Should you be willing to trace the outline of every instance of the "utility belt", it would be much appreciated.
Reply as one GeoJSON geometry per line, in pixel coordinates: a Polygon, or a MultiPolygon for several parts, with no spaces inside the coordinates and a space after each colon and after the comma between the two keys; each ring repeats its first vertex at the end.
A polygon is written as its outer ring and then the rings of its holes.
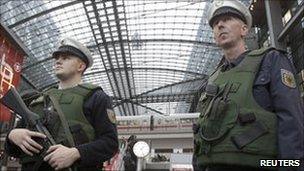
{"type": "Polygon", "coordinates": [[[214,84],[207,84],[205,91],[201,96],[198,105],[198,109],[201,113],[197,124],[193,126],[194,138],[194,153],[197,157],[199,163],[205,166],[217,164],[239,165],[255,167],[259,166],[259,159],[269,159],[276,158],[276,118],[275,114],[265,111],[256,110],[255,108],[244,108],[238,105],[237,99],[230,98],[230,96],[237,92],[241,84],[239,83],[226,83],[219,86],[214,84]]]}

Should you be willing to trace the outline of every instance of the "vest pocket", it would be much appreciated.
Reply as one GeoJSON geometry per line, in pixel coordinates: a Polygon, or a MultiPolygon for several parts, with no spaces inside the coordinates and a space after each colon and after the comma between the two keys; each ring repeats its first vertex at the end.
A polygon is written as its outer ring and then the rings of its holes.
{"type": "Polygon", "coordinates": [[[206,87],[206,91],[203,93],[202,94],[199,100],[198,106],[197,107],[197,111],[201,112],[200,117],[205,117],[207,114],[207,117],[211,109],[213,102],[216,98],[218,93],[218,86],[210,84],[209,83],[206,87]]]}
{"type": "Polygon", "coordinates": [[[242,132],[241,134],[237,135],[231,137],[231,140],[236,147],[240,150],[241,149],[263,135],[268,133],[268,128],[262,123],[258,121],[252,123],[250,127],[242,132]]]}
{"type": "Polygon", "coordinates": [[[200,98],[198,103],[197,110],[198,111],[200,112],[200,117],[203,117],[204,116],[206,112],[205,112],[208,106],[208,105],[212,99],[213,98],[208,98],[206,94],[207,93],[203,93],[200,98]]]}
{"type": "Polygon", "coordinates": [[[250,109],[245,108],[241,108],[238,118],[238,122],[235,126],[231,132],[230,142],[232,146],[236,151],[240,151],[253,154],[264,155],[269,157],[273,157],[277,155],[276,148],[277,143],[276,122],[276,115],[271,113],[250,109]]]}
{"type": "Polygon", "coordinates": [[[228,128],[226,123],[228,120],[228,126],[231,121],[234,122],[236,120],[234,116],[237,115],[237,110],[236,104],[231,101],[228,99],[228,95],[232,86],[232,84],[225,84],[212,100],[211,100],[205,113],[206,113],[205,117],[203,119],[201,131],[201,137],[206,141],[214,141],[217,139],[221,138],[230,129],[230,125],[228,128]],[[231,112],[228,110],[234,110],[234,115],[227,115],[228,112],[228,114],[231,112]]]}
{"type": "Polygon", "coordinates": [[[238,111],[237,106],[234,102],[228,101],[230,102],[219,102],[219,107],[222,108],[218,110],[216,114],[210,115],[210,117],[203,118],[203,120],[201,123],[201,128],[199,132],[200,135],[203,140],[207,142],[213,142],[218,140],[224,137],[235,124],[237,120],[237,115],[238,111]]]}

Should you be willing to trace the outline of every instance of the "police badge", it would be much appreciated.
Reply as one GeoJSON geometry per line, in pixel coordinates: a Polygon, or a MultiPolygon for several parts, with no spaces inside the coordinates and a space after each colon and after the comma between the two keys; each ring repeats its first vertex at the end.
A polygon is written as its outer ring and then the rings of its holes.
{"type": "Polygon", "coordinates": [[[116,116],[113,110],[114,109],[107,109],[107,114],[110,121],[114,124],[116,124],[116,116]]]}
{"type": "Polygon", "coordinates": [[[283,84],[291,88],[296,88],[296,83],[293,73],[287,70],[283,69],[281,69],[281,79],[283,84]]]}

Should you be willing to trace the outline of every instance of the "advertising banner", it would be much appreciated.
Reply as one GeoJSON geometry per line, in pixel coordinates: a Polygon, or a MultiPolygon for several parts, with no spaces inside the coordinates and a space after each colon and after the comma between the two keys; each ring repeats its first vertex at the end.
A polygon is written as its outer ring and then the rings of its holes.
{"type": "MultiPolygon", "coordinates": [[[[23,61],[24,54],[22,49],[18,47],[16,42],[11,42],[14,40],[8,32],[5,32],[5,29],[0,25],[0,58],[0,99],[11,87],[19,85],[19,83],[21,71],[21,65],[23,61]]],[[[4,106],[0,104],[0,122],[3,122],[8,121],[11,119],[11,115],[8,109],[4,106]]]]}

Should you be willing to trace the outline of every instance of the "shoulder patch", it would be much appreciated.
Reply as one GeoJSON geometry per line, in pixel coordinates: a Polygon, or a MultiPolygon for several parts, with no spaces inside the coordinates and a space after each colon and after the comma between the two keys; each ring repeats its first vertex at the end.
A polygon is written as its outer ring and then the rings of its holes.
{"type": "Polygon", "coordinates": [[[283,84],[291,88],[296,88],[296,83],[295,78],[292,72],[289,71],[284,69],[281,69],[281,79],[283,84]]]}
{"type": "Polygon", "coordinates": [[[105,109],[107,110],[107,114],[110,121],[114,124],[116,124],[116,116],[113,110],[114,109],[105,109]]]}

